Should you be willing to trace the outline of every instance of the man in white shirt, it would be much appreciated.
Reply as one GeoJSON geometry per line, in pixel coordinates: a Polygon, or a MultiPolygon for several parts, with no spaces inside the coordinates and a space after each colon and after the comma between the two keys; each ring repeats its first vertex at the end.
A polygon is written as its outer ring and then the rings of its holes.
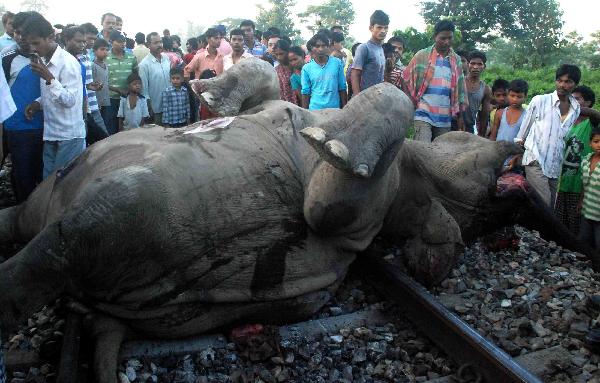
{"type": "Polygon", "coordinates": [[[525,150],[521,164],[525,165],[526,177],[532,188],[538,192],[546,204],[553,209],[556,194],[557,184],[563,160],[565,142],[564,138],[580,114],[580,105],[571,94],[580,81],[581,71],[577,66],[564,64],[556,72],[556,91],[550,94],[535,96],[530,103],[515,141],[524,145],[525,150]]]}
{"type": "Polygon", "coordinates": [[[5,32],[0,38],[0,51],[8,47],[16,45],[14,38],[14,32],[13,25],[14,13],[7,11],[2,16],[2,21],[5,32]]]}
{"type": "Polygon", "coordinates": [[[242,29],[233,29],[230,33],[230,44],[233,51],[229,54],[224,56],[223,61],[223,65],[225,71],[229,69],[235,64],[237,64],[240,60],[251,57],[255,57],[251,53],[245,52],[244,47],[244,35],[242,29]]]}
{"type": "Polygon", "coordinates": [[[40,76],[41,92],[41,97],[27,106],[25,111],[27,118],[31,118],[35,112],[41,109],[44,117],[43,178],[47,178],[53,172],[64,167],[85,150],[85,141],[86,133],[83,115],[83,88],[82,67],[78,60],[55,43],[53,26],[40,15],[30,16],[23,28],[23,33],[29,44],[32,55],[31,69],[40,76]]]}

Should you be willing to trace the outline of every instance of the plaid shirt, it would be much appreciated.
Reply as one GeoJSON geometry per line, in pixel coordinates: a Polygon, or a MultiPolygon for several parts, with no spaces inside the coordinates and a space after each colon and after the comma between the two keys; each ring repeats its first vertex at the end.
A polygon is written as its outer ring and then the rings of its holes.
{"type": "Polygon", "coordinates": [[[189,98],[187,88],[183,86],[178,90],[174,86],[170,86],[162,92],[162,99],[163,111],[162,122],[165,124],[175,124],[184,123],[188,121],[190,117],[190,109],[189,98]]]}

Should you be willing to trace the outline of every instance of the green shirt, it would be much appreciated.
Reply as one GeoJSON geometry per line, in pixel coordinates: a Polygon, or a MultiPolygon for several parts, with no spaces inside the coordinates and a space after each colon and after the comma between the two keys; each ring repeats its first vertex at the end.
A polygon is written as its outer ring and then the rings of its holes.
{"type": "MultiPolygon", "coordinates": [[[[120,88],[126,91],[128,90],[127,77],[135,70],[137,70],[137,58],[132,54],[124,52],[124,55],[121,59],[114,55],[111,51],[105,61],[105,63],[108,69],[108,82],[109,86],[120,88]]],[[[116,99],[120,99],[120,94],[110,91],[110,98],[116,99]]]]}
{"type": "Polygon", "coordinates": [[[572,193],[582,193],[582,174],[581,165],[582,159],[592,152],[590,144],[590,136],[592,128],[591,121],[587,119],[573,126],[565,137],[565,150],[558,191],[572,193]]]}
{"type": "Polygon", "coordinates": [[[589,153],[584,159],[581,166],[582,170],[583,190],[584,190],[583,205],[582,212],[584,217],[590,220],[600,221],[600,166],[597,165],[592,174],[590,174],[591,157],[593,156],[593,153],[589,153]]]}

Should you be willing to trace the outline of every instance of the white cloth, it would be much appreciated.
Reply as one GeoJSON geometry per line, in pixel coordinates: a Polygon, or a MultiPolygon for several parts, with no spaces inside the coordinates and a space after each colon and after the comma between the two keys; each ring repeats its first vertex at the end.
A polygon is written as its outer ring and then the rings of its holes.
{"type": "Polygon", "coordinates": [[[83,117],[83,83],[81,65],[78,60],[58,45],[52,57],[46,64],[49,70],[55,77],[48,86],[45,80],[41,78],[41,96],[38,100],[42,106],[44,118],[44,128],[43,141],[61,141],[86,137],[85,123],[83,117]]]}
{"type": "Polygon", "coordinates": [[[564,138],[579,116],[580,112],[580,106],[573,96],[569,96],[570,109],[567,116],[561,123],[560,101],[556,91],[550,94],[535,96],[529,105],[517,136],[517,140],[524,141],[525,150],[522,161],[523,165],[528,165],[535,161],[539,163],[544,175],[549,178],[558,178],[561,171],[565,145],[564,138]]]}
{"type": "Polygon", "coordinates": [[[17,109],[13,99],[11,95],[10,88],[6,81],[6,77],[3,70],[0,73],[0,123],[11,117],[17,109]]]}
{"type": "MultiPolygon", "coordinates": [[[[234,65],[233,60],[232,54],[228,54],[223,57],[223,63],[224,71],[228,70],[229,69],[234,65]]],[[[254,57],[251,53],[244,52],[242,55],[240,60],[243,59],[247,58],[254,57]]]]}
{"type": "Polygon", "coordinates": [[[130,102],[128,97],[120,97],[120,104],[118,112],[117,117],[124,119],[123,124],[123,130],[128,130],[141,127],[140,126],[143,118],[149,118],[149,113],[147,105],[147,100],[142,97],[138,97],[135,108],[131,108],[130,102]]]}

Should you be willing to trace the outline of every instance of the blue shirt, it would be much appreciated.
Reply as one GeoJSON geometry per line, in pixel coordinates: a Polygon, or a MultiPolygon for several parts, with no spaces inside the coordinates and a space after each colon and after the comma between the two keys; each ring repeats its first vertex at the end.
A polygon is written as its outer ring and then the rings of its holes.
{"type": "Polygon", "coordinates": [[[27,105],[39,98],[41,94],[40,85],[40,76],[31,71],[30,58],[15,54],[2,58],[3,64],[8,60],[11,60],[9,82],[11,94],[17,108],[17,111],[8,119],[4,123],[4,129],[9,130],[22,130],[43,129],[43,114],[41,110],[35,113],[32,120],[25,119],[25,109],[27,105]]]}
{"type": "Polygon", "coordinates": [[[190,108],[188,90],[182,86],[178,91],[174,86],[170,86],[162,92],[162,106],[163,110],[162,121],[165,124],[178,124],[187,122],[190,118],[190,108]]]}
{"type": "Polygon", "coordinates": [[[385,66],[386,63],[385,56],[382,45],[370,40],[366,43],[363,43],[357,48],[353,63],[353,68],[361,70],[360,90],[362,91],[374,85],[384,82],[385,66]]]}
{"type": "Polygon", "coordinates": [[[255,38],[253,48],[248,47],[244,41],[244,51],[251,54],[256,57],[260,58],[261,57],[266,54],[267,48],[267,47],[258,40],[256,39],[255,38]]]}
{"type": "Polygon", "coordinates": [[[309,109],[314,110],[329,108],[340,108],[340,97],[339,92],[347,89],[344,73],[344,67],[342,61],[335,57],[329,56],[327,63],[323,66],[320,65],[313,59],[302,68],[301,75],[302,95],[311,95],[309,109]]]}

